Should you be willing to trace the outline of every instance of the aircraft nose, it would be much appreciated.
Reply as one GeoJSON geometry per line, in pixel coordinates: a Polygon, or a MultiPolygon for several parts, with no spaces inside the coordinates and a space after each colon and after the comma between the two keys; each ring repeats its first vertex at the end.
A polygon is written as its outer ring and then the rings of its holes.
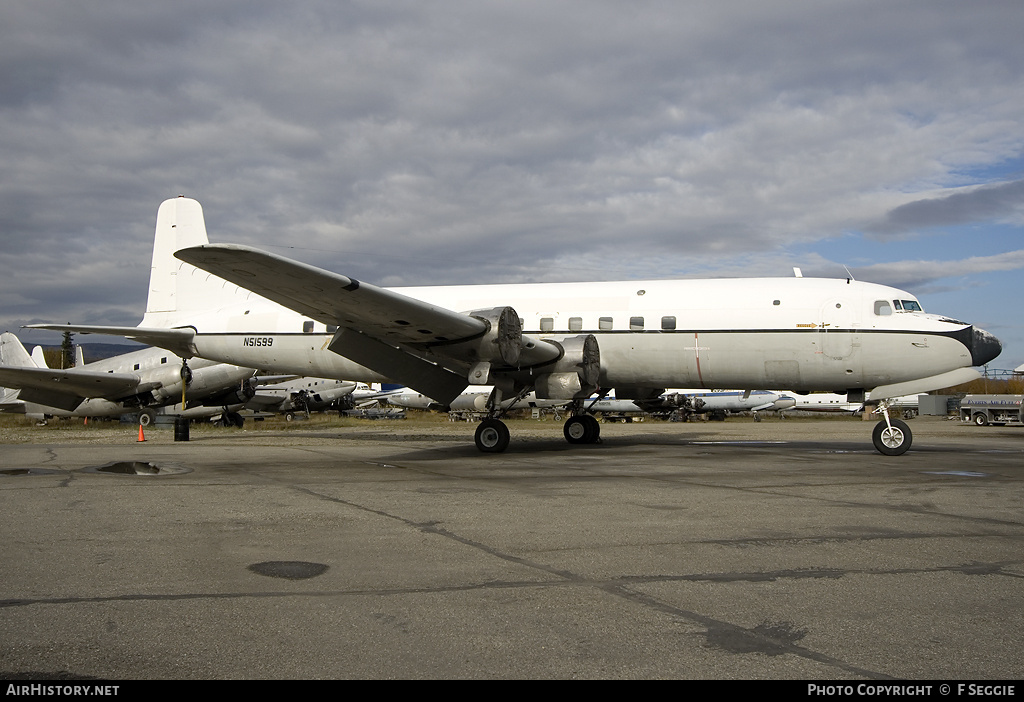
{"type": "Polygon", "coordinates": [[[1002,347],[1001,342],[993,335],[977,327],[972,327],[973,332],[971,342],[972,365],[977,366],[981,366],[996,358],[1001,353],[1002,347]]]}

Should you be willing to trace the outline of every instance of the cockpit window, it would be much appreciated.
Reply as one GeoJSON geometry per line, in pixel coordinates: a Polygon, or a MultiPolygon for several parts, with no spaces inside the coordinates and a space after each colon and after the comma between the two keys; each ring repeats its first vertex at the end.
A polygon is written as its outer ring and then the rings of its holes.
{"type": "Polygon", "coordinates": [[[894,300],[893,303],[895,310],[899,311],[903,309],[902,308],[900,300],[894,300]]]}
{"type": "Polygon", "coordinates": [[[897,310],[899,310],[902,302],[902,311],[922,312],[923,310],[919,303],[913,300],[904,300],[900,301],[893,301],[897,310]]]}
{"type": "Polygon", "coordinates": [[[885,300],[879,300],[874,302],[874,314],[878,316],[887,316],[892,314],[892,309],[889,302],[885,300]]]}

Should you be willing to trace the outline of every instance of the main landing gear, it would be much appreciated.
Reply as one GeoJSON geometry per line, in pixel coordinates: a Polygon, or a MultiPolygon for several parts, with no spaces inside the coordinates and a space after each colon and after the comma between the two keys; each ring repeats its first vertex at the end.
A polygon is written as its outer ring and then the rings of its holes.
{"type": "Polygon", "coordinates": [[[909,449],[912,443],[912,434],[908,425],[903,421],[896,419],[890,419],[888,409],[890,402],[884,399],[873,412],[882,414],[883,420],[875,425],[872,435],[873,444],[878,451],[884,455],[892,456],[901,455],[909,449]]]}
{"type": "MultiPolygon", "coordinates": [[[[499,419],[490,416],[481,421],[476,430],[474,439],[477,447],[483,453],[499,453],[506,450],[510,441],[510,433],[505,423],[499,419]]],[[[600,424],[594,416],[585,414],[571,416],[564,424],[563,433],[567,441],[571,444],[589,444],[600,443],[600,424]]]]}
{"type": "MultiPolygon", "coordinates": [[[[505,423],[498,418],[502,415],[500,394],[495,390],[487,400],[488,411],[493,414],[481,421],[476,430],[474,440],[479,451],[486,453],[500,453],[506,450],[510,442],[510,433],[505,423]]],[[[575,401],[572,408],[573,414],[564,422],[563,433],[569,444],[591,444],[600,442],[600,425],[597,419],[583,410],[581,402],[575,401]]],[[[513,406],[529,392],[531,388],[527,388],[508,405],[513,406]]]]}

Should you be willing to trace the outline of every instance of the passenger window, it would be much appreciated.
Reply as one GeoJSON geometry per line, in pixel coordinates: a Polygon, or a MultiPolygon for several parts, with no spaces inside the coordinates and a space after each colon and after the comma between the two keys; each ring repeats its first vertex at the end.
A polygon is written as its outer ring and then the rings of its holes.
{"type": "Polygon", "coordinates": [[[640,316],[630,317],[629,327],[631,331],[639,331],[644,329],[644,317],[640,316]]]}
{"type": "Polygon", "coordinates": [[[676,320],[675,316],[663,316],[661,322],[661,326],[662,330],[676,330],[676,320]]]}
{"type": "Polygon", "coordinates": [[[569,331],[577,332],[582,331],[583,325],[581,317],[569,317],[569,331]]]}
{"type": "Polygon", "coordinates": [[[892,314],[892,309],[888,301],[883,300],[879,300],[874,303],[874,311],[875,315],[880,316],[887,316],[892,314]]]}
{"type": "Polygon", "coordinates": [[[313,330],[314,322],[308,320],[303,322],[303,333],[311,333],[313,330]]]}
{"type": "Polygon", "coordinates": [[[598,327],[600,331],[609,331],[613,329],[613,317],[600,317],[599,320],[599,327],[598,327]]]}
{"type": "Polygon", "coordinates": [[[550,317],[543,317],[540,321],[540,332],[552,332],[554,327],[554,319],[550,317]]]}

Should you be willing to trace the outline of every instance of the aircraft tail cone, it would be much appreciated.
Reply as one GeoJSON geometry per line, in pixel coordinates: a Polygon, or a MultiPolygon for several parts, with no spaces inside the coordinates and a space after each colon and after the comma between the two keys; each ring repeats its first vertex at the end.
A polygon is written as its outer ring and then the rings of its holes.
{"type": "Polygon", "coordinates": [[[137,442],[142,442],[146,441],[144,434],[143,427],[144,426],[140,424],[137,442]]]}

